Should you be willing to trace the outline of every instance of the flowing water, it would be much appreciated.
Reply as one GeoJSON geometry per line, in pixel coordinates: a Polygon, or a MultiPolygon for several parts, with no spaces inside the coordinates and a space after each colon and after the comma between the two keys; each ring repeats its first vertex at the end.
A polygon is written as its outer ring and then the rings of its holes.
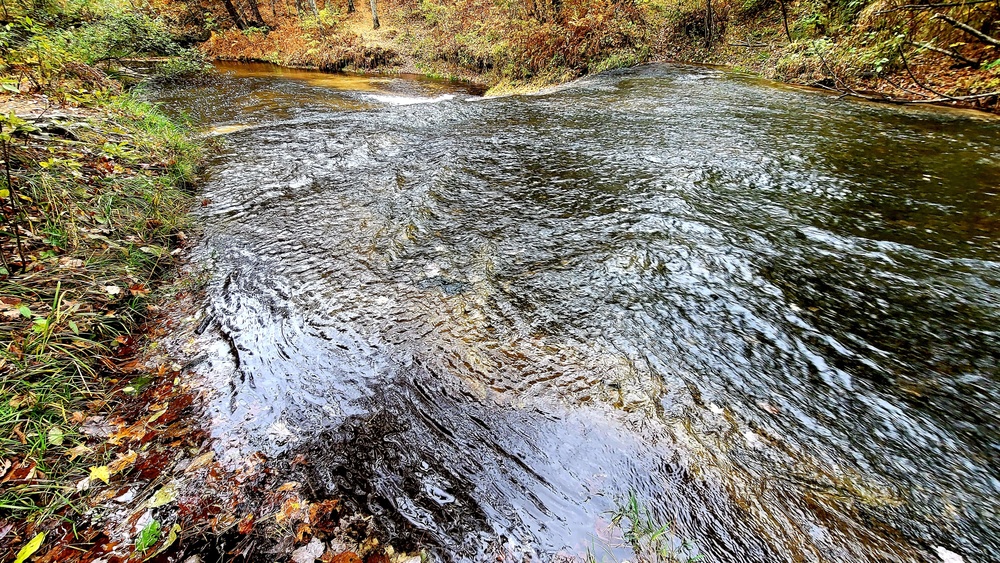
{"type": "Polygon", "coordinates": [[[357,77],[232,65],[209,85],[163,88],[156,97],[224,138],[226,147],[211,165],[197,216],[206,233],[195,258],[213,272],[208,295],[213,354],[199,369],[214,376],[220,390],[210,408],[220,451],[234,458],[259,450],[272,459],[304,455],[314,491],[357,499],[393,541],[419,543],[443,560],[551,559],[559,554],[604,553],[609,514],[631,492],[710,562],[939,561],[942,546],[970,561],[1000,561],[1000,123],[968,114],[856,104],[709,69],[653,66],[592,77],[543,95],[484,99],[460,85],[403,77],[357,77]]]}

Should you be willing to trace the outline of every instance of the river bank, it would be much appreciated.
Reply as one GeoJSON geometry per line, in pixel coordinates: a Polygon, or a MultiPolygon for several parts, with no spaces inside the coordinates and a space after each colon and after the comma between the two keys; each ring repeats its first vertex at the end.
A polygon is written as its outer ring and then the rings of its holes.
{"type": "Polygon", "coordinates": [[[368,535],[368,520],[340,507],[336,499],[307,497],[300,484],[286,480],[294,468],[277,471],[261,456],[217,461],[202,404],[214,391],[187,369],[205,355],[196,343],[204,315],[201,293],[207,274],[185,264],[185,251],[198,234],[188,212],[196,203],[197,170],[210,143],[132,93],[79,92],[73,104],[39,93],[7,94],[0,99],[6,160],[2,197],[6,222],[0,285],[0,334],[6,343],[0,353],[0,558],[6,561],[122,561],[193,555],[210,559],[225,557],[225,551],[256,548],[285,558],[298,548],[314,554],[368,556],[370,561],[411,561],[409,557],[382,546],[368,535]]]}
{"type": "MultiPolygon", "coordinates": [[[[0,434],[3,438],[0,551],[12,550],[46,534],[57,543],[88,505],[109,500],[121,484],[157,464],[139,445],[137,434],[117,434],[142,419],[169,370],[165,364],[150,372],[135,363],[163,301],[184,291],[185,280],[175,280],[173,270],[192,227],[187,218],[201,147],[186,130],[132,94],[76,88],[74,103],[48,93],[8,93],[0,98],[4,124],[3,239],[3,270],[0,274],[0,333],[4,342],[0,360],[0,434]]],[[[185,405],[158,412],[159,430],[185,416],[185,405]]],[[[54,543],[42,541],[35,549],[50,549],[54,543]]]]}
{"type": "Polygon", "coordinates": [[[393,0],[379,2],[379,29],[372,29],[371,13],[361,9],[347,14],[339,5],[324,4],[317,17],[276,10],[262,18],[267,26],[239,29],[228,24],[225,15],[216,13],[202,51],[215,60],[254,61],[321,70],[419,74],[470,81],[484,86],[492,94],[527,92],[605,70],[650,62],[668,62],[720,65],[773,80],[828,89],[840,95],[889,103],[944,104],[996,112],[1000,101],[1000,54],[987,33],[981,39],[946,22],[943,17],[990,31],[998,10],[993,3],[943,4],[938,10],[899,5],[889,0],[844,4],[832,3],[748,1],[714,3],[711,25],[706,27],[704,3],[689,2],[631,4],[579,2],[559,4],[560,15],[536,16],[480,2],[473,5],[426,2],[416,5],[393,0]]]}

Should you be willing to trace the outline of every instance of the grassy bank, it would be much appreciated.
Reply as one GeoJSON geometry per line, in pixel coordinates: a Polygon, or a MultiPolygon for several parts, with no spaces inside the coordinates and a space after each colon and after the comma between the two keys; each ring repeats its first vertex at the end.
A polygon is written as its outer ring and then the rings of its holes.
{"type": "Polygon", "coordinates": [[[17,521],[50,515],[72,499],[65,489],[86,477],[86,464],[97,464],[81,428],[106,400],[108,384],[103,376],[114,371],[117,361],[135,355],[138,343],[132,334],[147,315],[150,298],[174,260],[171,252],[182,236],[191,197],[183,188],[192,179],[199,150],[176,125],[131,95],[98,98],[90,108],[54,108],[41,99],[13,97],[0,102],[9,113],[1,122],[18,127],[10,140],[0,139],[9,158],[0,194],[4,199],[3,262],[0,278],[0,337],[6,344],[0,352],[0,438],[4,455],[0,508],[17,521]]]}
{"type": "Polygon", "coordinates": [[[1000,112],[1000,48],[946,21],[969,25],[975,33],[992,38],[1000,28],[1000,3],[993,1],[910,3],[899,0],[851,0],[780,2],[776,0],[740,0],[715,5],[711,43],[706,36],[704,3],[685,1],[658,13],[658,35],[654,49],[659,59],[725,65],[770,79],[828,89],[853,97],[889,102],[936,103],[959,105],[1000,112]]]}
{"type": "Polygon", "coordinates": [[[59,522],[82,522],[79,513],[115,472],[127,470],[116,448],[108,444],[108,422],[140,388],[139,382],[126,383],[127,366],[142,349],[141,327],[154,310],[157,297],[170,290],[164,281],[176,260],[176,249],[183,242],[192,195],[190,188],[202,150],[185,129],[142,100],[131,88],[149,76],[150,64],[141,72],[128,66],[128,56],[168,55],[153,72],[161,80],[193,72],[200,65],[170,38],[163,22],[116,3],[63,3],[5,4],[0,32],[0,215],[0,451],[0,554],[46,545],[44,531],[59,522]]]}

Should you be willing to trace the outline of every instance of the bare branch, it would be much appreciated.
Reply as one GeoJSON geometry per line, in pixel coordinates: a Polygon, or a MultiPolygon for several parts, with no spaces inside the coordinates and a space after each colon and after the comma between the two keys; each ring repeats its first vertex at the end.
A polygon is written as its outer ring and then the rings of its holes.
{"type": "Polygon", "coordinates": [[[905,70],[910,77],[919,88],[926,90],[940,97],[951,100],[955,99],[952,97],[937,91],[923,84],[913,73],[909,65],[902,47],[898,47],[898,51],[901,57],[905,70]]]}
{"type": "Polygon", "coordinates": [[[954,51],[947,49],[937,47],[927,43],[908,41],[908,44],[935,52],[948,56],[977,68],[981,65],[980,61],[970,59],[954,51]]]}
{"type": "Polygon", "coordinates": [[[997,0],[967,0],[969,1],[951,2],[928,4],[908,4],[894,7],[878,11],[877,14],[882,14],[905,10],[914,11],[919,11],[932,10],[942,8],[961,7],[979,4],[992,3],[997,0]]]}
{"type": "Polygon", "coordinates": [[[931,18],[942,20],[959,29],[975,37],[984,43],[1000,47],[1000,40],[985,34],[966,24],[958,21],[946,14],[938,13],[931,18]]]}

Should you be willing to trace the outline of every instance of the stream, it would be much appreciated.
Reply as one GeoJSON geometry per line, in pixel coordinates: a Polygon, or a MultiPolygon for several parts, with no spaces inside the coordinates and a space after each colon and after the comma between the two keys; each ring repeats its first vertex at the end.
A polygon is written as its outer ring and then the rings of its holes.
{"type": "Polygon", "coordinates": [[[655,65],[590,77],[539,95],[486,98],[463,84],[412,77],[334,75],[256,65],[220,65],[218,77],[205,84],[162,86],[149,96],[221,138],[224,149],[210,161],[195,217],[205,232],[193,259],[209,272],[210,357],[197,367],[219,390],[209,407],[218,454],[231,462],[258,450],[272,460],[305,455],[311,486],[320,494],[356,498],[391,542],[420,544],[438,561],[550,561],[591,551],[599,561],[624,558],[608,534],[610,515],[631,494],[670,530],[672,546],[710,562],[793,562],[1000,561],[1000,121],[970,113],[859,104],[713,69],[655,65]]]}

